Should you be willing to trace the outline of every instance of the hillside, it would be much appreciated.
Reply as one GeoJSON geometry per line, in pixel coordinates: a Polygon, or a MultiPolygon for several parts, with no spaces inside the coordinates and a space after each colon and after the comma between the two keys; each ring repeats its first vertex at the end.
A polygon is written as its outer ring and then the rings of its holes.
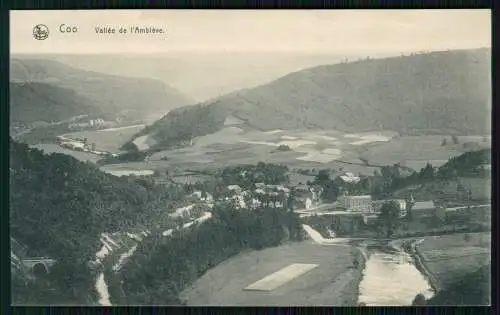
{"type": "Polygon", "coordinates": [[[39,82],[19,83],[10,82],[10,119],[11,123],[24,124],[31,124],[37,122],[44,122],[51,123],[69,119],[80,115],[101,116],[103,113],[100,108],[94,105],[92,101],[84,96],[77,94],[74,90],[57,86],[52,84],[39,82]]]}
{"type": "MultiPolygon", "coordinates": [[[[148,114],[166,112],[173,108],[189,104],[190,100],[175,89],[164,84],[163,82],[151,79],[115,76],[74,68],[53,60],[35,59],[18,59],[12,58],[10,69],[10,81],[17,83],[24,82],[49,84],[55,86],[72,90],[77,94],[88,99],[94,107],[98,108],[104,113],[116,115],[120,114],[126,119],[139,119],[148,114]]],[[[40,105],[35,102],[30,102],[31,99],[25,99],[23,93],[14,95],[13,101],[17,106],[21,101],[26,109],[40,105]]],[[[16,118],[23,120],[37,119],[36,115],[29,115],[16,118]]],[[[45,109],[50,116],[55,108],[49,107],[45,109]]],[[[61,103],[67,100],[57,100],[61,103]]],[[[30,112],[25,110],[21,113],[30,112]]]]}
{"type": "MultiPolygon", "coordinates": [[[[62,154],[45,155],[40,151],[10,140],[10,225],[11,237],[28,247],[23,250],[28,257],[48,256],[58,261],[54,268],[47,285],[59,293],[58,302],[85,303],[88,295],[93,289],[93,277],[88,262],[93,259],[101,246],[100,237],[101,233],[119,231],[135,225],[153,221],[156,217],[175,197],[168,192],[145,181],[116,177],[102,172],[92,165],[77,161],[72,157],[62,154]]],[[[39,304],[42,302],[32,299],[30,303],[39,304]]],[[[25,294],[25,290],[20,289],[19,294],[25,294]]],[[[16,250],[17,255],[21,250],[16,250]]]]}
{"type": "Polygon", "coordinates": [[[478,306],[480,305],[485,306],[491,304],[491,264],[488,264],[473,272],[465,275],[447,288],[437,293],[434,297],[427,301],[427,305],[432,306],[472,306],[470,305],[478,306]]]}
{"type": "MultiPolygon", "coordinates": [[[[486,134],[490,132],[491,86],[490,74],[491,62],[490,49],[478,49],[440,52],[362,61],[315,67],[289,74],[265,85],[225,95],[207,104],[198,104],[207,112],[212,112],[204,122],[222,128],[221,116],[239,118],[248,127],[264,130],[309,128],[320,129],[335,129],[347,132],[357,132],[379,130],[391,130],[403,134],[486,134]]],[[[169,136],[180,124],[186,136],[200,135],[205,126],[189,124],[201,107],[190,107],[184,115],[187,123],[171,121],[180,119],[172,114],[168,114],[149,128],[149,133],[158,143],[157,147],[166,146],[179,141],[177,137],[169,136]]]]}

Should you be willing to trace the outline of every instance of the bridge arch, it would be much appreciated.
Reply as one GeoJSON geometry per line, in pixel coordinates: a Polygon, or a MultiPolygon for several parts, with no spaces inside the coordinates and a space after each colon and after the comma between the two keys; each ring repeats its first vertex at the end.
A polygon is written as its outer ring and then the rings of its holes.
{"type": "Polygon", "coordinates": [[[48,274],[48,269],[44,262],[38,262],[33,265],[32,270],[33,274],[37,277],[42,276],[44,276],[48,274]]]}

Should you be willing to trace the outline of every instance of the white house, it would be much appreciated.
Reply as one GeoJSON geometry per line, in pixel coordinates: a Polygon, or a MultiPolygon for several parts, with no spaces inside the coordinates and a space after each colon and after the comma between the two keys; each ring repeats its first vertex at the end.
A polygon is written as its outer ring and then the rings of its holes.
{"type": "Polygon", "coordinates": [[[238,193],[240,193],[242,190],[240,186],[236,185],[231,185],[227,186],[228,190],[238,193]]]}
{"type": "Polygon", "coordinates": [[[348,196],[344,195],[339,197],[337,201],[338,206],[342,207],[348,211],[359,212],[373,212],[372,199],[371,195],[352,196],[348,196]]]}
{"type": "Polygon", "coordinates": [[[360,177],[356,176],[353,173],[347,172],[342,175],[339,176],[344,182],[349,183],[358,183],[360,181],[360,177]]]}

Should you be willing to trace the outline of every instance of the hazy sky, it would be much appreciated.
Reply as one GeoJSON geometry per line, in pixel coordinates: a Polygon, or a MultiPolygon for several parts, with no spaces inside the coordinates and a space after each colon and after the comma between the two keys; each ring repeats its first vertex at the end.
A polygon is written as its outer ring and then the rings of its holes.
{"type": "Polygon", "coordinates": [[[491,47],[491,10],[292,10],[119,10],[86,10],[82,11],[11,11],[11,53],[142,53],[178,51],[206,52],[235,51],[274,51],[324,53],[392,53],[485,47],[491,47]],[[154,34],[144,35],[96,34],[95,27],[100,26],[124,27],[128,29],[136,25],[142,27],[150,26],[167,30],[167,35],[154,34]],[[32,34],[35,24],[46,24],[51,32],[47,40],[35,40],[32,34]],[[78,33],[59,33],[59,25],[64,24],[78,27],[78,33]]]}

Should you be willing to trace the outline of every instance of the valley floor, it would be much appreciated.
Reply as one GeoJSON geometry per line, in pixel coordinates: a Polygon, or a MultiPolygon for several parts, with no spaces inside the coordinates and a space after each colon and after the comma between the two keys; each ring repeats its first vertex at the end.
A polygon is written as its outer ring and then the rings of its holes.
{"type": "Polygon", "coordinates": [[[348,246],[324,246],[307,241],[241,254],[221,264],[209,271],[181,294],[181,298],[190,306],[198,305],[217,306],[281,306],[285,305],[304,306],[322,305],[327,306],[338,306],[357,305],[357,289],[361,275],[361,268],[351,268],[353,261],[360,253],[356,248],[348,246]],[[315,264],[319,265],[310,271],[271,291],[248,291],[243,288],[293,263],[315,264]]]}

